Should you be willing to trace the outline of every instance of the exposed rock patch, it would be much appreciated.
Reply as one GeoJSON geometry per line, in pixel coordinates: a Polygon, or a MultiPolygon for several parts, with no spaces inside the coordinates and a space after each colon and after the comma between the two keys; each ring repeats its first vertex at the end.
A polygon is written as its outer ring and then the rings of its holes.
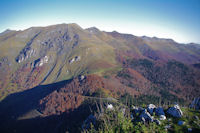
{"type": "Polygon", "coordinates": [[[141,114],[140,117],[141,119],[144,118],[146,122],[147,121],[153,122],[153,117],[149,114],[151,113],[147,112],[146,108],[141,114]]]}
{"type": "Polygon", "coordinates": [[[153,104],[149,104],[147,108],[148,112],[152,115],[154,111],[154,109],[157,107],[153,104]]]}
{"type": "Polygon", "coordinates": [[[70,60],[69,61],[70,65],[71,64],[73,63],[81,60],[81,57],[80,56],[76,56],[70,60]]]}
{"type": "Polygon", "coordinates": [[[16,62],[20,63],[26,60],[34,55],[35,55],[36,51],[35,53],[35,50],[30,47],[26,47],[28,48],[23,49],[20,53],[16,58],[16,62]]]}
{"type": "Polygon", "coordinates": [[[44,57],[39,59],[35,61],[34,66],[35,67],[40,67],[44,65],[46,62],[47,64],[49,59],[48,56],[44,56],[44,57]]]}
{"type": "Polygon", "coordinates": [[[164,110],[162,107],[157,107],[159,108],[156,108],[155,112],[157,116],[165,115],[164,110]]]}
{"type": "Polygon", "coordinates": [[[159,118],[161,120],[166,120],[166,116],[164,115],[160,115],[159,118]]]}
{"type": "Polygon", "coordinates": [[[178,118],[182,117],[183,114],[179,106],[180,105],[174,105],[174,107],[170,107],[167,111],[168,114],[173,116],[174,117],[178,117],[178,118]]]}

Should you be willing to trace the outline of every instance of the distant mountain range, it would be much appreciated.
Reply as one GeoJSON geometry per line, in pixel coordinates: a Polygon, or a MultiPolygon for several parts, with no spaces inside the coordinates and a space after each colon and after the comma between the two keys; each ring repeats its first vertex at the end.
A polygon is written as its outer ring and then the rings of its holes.
{"type": "Polygon", "coordinates": [[[1,115],[4,115],[4,120],[13,119],[17,119],[26,117],[30,119],[41,113],[45,116],[58,115],[68,112],[81,106],[85,97],[91,97],[101,92],[101,96],[118,98],[128,93],[137,99],[150,96],[150,100],[155,100],[162,98],[162,103],[175,102],[186,103],[190,101],[195,97],[200,96],[200,45],[192,43],[190,44],[180,44],[171,39],[164,39],[153,37],[153,38],[144,36],[140,37],[129,34],[123,34],[115,31],[109,32],[101,31],[94,27],[83,29],[78,25],[73,23],[71,24],[62,24],[45,27],[32,27],[23,31],[19,31],[7,30],[0,34],[0,98],[2,101],[0,104],[1,115]],[[34,115],[27,114],[35,110],[39,111],[34,115]]]}

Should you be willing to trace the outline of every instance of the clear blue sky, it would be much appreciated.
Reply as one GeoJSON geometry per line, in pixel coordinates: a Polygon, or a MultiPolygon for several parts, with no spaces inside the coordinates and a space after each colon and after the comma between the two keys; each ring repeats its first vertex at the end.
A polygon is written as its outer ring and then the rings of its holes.
{"type": "Polygon", "coordinates": [[[116,31],[124,33],[130,33],[139,36],[145,35],[148,36],[154,36],[166,38],[171,38],[176,41],[186,43],[191,42],[195,42],[200,43],[200,0],[0,0],[0,33],[6,29],[16,29],[14,30],[24,29],[28,28],[32,26],[45,26],[54,24],[67,23],[76,23],[85,28],[95,26],[101,30],[110,31],[116,30],[116,31]]]}

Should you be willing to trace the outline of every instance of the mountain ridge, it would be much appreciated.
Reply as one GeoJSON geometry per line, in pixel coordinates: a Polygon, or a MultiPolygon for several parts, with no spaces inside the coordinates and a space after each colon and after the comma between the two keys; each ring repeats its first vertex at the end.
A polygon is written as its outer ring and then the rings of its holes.
{"type": "MultiPolygon", "coordinates": [[[[6,30],[1,32],[0,35],[3,33],[5,33],[13,31],[24,31],[31,28],[44,28],[57,26],[62,25],[75,25],[81,28],[77,23],[62,23],[60,24],[54,24],[46,26],[35,26],[21,30],[17,30],[7,29],[6,30]]],[[[143,35],[144,36],[136,36],[139,37],[144,38],[149,39],[147,38],[152,39],[154,39],[167,40],[175,42],[177,41],[173,40],[172,38],[164,38],[155,36],[151,37],[143,35]]],[[[98,29],[96,26],[92,26],[92,27],[85,28],[85,30],[89,29],[94,28],[100,31],[107,32],[109,31],[107,31],[98,29]]],[[[122,33],[115,30],[114,30],[110,32],[114,32],[122,34],[132,35],[134,36],[133,34],[129,33],[130,34],[124,33],[122,33]]],[[[196,44],[200,45],[199,43],[192,42],[186,43],[177,42],[178,43],[183,44],[196,44]]]]}
{"type": "Polygon", "coordinates": [[[0,84],[2,93],[5,93],[4,90],[9,94],[8,90],[12,92],[11,90],[21,90],[33,87],[39,84],[47,84],[59,81],[71,79],[81,75],[96,74],[102,76],[109,72],[115,74],[126,66],[122,65],[129,59],[147,59],[154,62],[160,62],[160,64],[166,63],[170,60],[175,60],[183,63],[187,65],[196,64],[200,63],[200,56],[198,44],[190,44],[184,45],[177,43],[170,39],[164,39],[153,37],[140,37],[129,34],[122,34],[118,32],[109,32],[101,31],[95,27],[84,29],[74,23],[69,24],[61,24],[44,27],[32,27],[22,31],[10,31],[0,36],[0,43],[1,73],[8,78],[1,77],[2,81],[0,84]],[[2,69],[8,70],[5,73],[2,69]]]}
{"type": "MultiPolygon", "coordinates": [[[[114,99],[120,100],[127,96],[134,98],[136,104],[144,103],[147,104],[151,103],[156,104],[164,103],[166,105],[173,102],[177,102],[181,105],[187,105],[196,97],[200,96],[200,71],[199,67],[200,61],[200,48],[198,44],[181,44],[169,39],[162,39],[145,37],[140,37],[129,34],[122,34],[118,32],[109,32],[101,31],[95,27],[84,29],[74,23],[72,24],[63,24],[44,27],[35,27],[29,28],[23,31],[10,31],[0,36],[0,110],[1,108],[0,117],[4,120],[0,126],[0,130],[5,131],[11,125],[10,131],[12,132],[17,126],[18,131],[25,130],[19,126],[23,126],[24,121],[28,126],[32,127],[32,123],[37,125],[37,121],[49,122],[53,124],[61,119],[68,118],[72,118],[78,114],[88,114],[90,106],[87,102],[98,97],[105,100],[114,99]]],[[[67,120],[68,125],[71,125],[69,120],[67,120]]],[[[47,123],[46,127],[50,126],[47,123]]]]}

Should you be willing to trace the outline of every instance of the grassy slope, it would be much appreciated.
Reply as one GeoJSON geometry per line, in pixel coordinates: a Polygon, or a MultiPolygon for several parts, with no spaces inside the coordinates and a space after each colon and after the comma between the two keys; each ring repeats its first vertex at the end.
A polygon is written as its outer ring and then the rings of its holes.
{"type": "MultiPolygon", "coordinates": [[[[133,35],[122,34],[115,32],[110,33],[102,32],[97,29],[89,29],[85,30],[75,24],[62,24],[60,25],[56,25],[45,27],[40,27],[30,28],[24,31],[15,32],[15,31],[9,33],[0,37],[0,58],[7,57],[12,65],[8,67],[9,69],[9,74],[7,79],[6,87],[0,90],[1,96],[3,91],[6,91],[6,93],[10,93],[8,90],[16,91],[19,86],[17,83],[11,83],[10,80],[11,79],[15,80],[16,77],[25,83],[27,81],[30,85],[32,87],[40,83],[44,84],[48,84],[72,78],[82,74],[84,75],[91,74],[97,74],[101,76],[106,76],[115,75],[118,71],[122,70],[122,64],[116,61],[116,59],[121,58],[127,59],[138,58],[149,58],[142,52],[141,48],[147,45],[150,50],[154,51],[158,51],[167,55],[172,56],[175,54],[174,58],[182,60],[186,52],[187,60],[191,59],[190,54],[196,56],[198,55],[190,50],[189,50],[182,46],[171,41],[163,40],[158,40],[150,39],[150,41],[145,40],[139,37],[131,36],[133,35]],[[19,53],[32,38],[39,32],[42,32],[32,41],[31,47],[36,50],[36,55],[25,61],[21,63],[16,63],[15,59],[19,53]],[[30,65],[31,62],[34,63],[34,61],[44,56],[45,55],[50,56],[49,62],[37,71],[31,68],[33,70],[25,71],[24,69],[20,70],[27,64],[30,65]],[[48,48],[42,45],[41,42],[44,42],[50,39],[54,39],[52,48],[48,48]],[[55,41],[57,39],[61,39],[62,42],[66,32],[70,41],[66,41],[61,44],[55,41]],[[68,61],[77,56],[81,56],[81,60],[70,64],[68,61]],[[33,83],[27,77],[35,76],[38,81],[33,83]],[[76,40],[75,35],[78,35],[78,45],[74,47],[73,46],[76,40]],[[180,51],[184,51],[184,54],[179,57],[177,55],[180,51]],[[21,76],[16,76],[21,74],[22,72],[21,76]]],[[[25,86],[21,85],[21,89],[25,86]]],[[[156,56],[160,56],[159,54],[156,56]]],[[[164,58],[167,56],[163,56],[164,58]]],[[[191,60],[193,61],[197,59],[191,60]]],[[[2,78],[5,76],[1,76],[2,78]]]]}
{"type": "MultiPolygon", "coordinates": [[[[113,48],[94,35],[90,35],[88,31],[83,30],[82,28],[75,24],[71,24],[67,25],[58,25],[46,27],[42,28],[42,27],[31,28],[21,32],[16,33],[16,35],[10,37],[5,40],[0,42],[0,57],[8,57],[8,59],[11,63],[10,70],[12,71],[10,75],[13,75],[13,79],[17,75],[16,71],[18,71],[27,64],[34,63],[35,60],[45,55],[49,56],[50,60],[48,64],[46,64],[39,69],[41,73],[37,77],[38,80],[44,84],[47,84],[68,79],[75,77],[81,74],[101,73],[110,69],[116,67],[115,54],[113,48]],[[68,36],[73,40],[63,44],[63,50],[60,55],[59,47],[56,43],[54,48],[46,50],[45,47],[40,44],[39,43],[48,39],[49,37],[52,38],[56,37],[57,38],[62,37],[67,30],[68,36]],[[33,37],[36,33],[41,32],[32,42],[31,47],[36,50],[36,55],[23,62],[19,64],[15,60],[19,53],[33,37]],[[74,42],[73,38],[76,33],[79,37],[77,47],[71,48],[74,42]],[[76,56],[80,56],[82,60],[70,64],[68,61],[76,56]],[[57,33],[59,28],[62,33],[57,33]],[[99,62],[103,62],[100,66],[99,62]]],[[[13,88],[13,92],[17,91],[17,84],[11,85],[12,83],[8,80],[8,87],[4,88],[6,90],[11,87],[13,88]]],[[[35,73],[30,73],[31,71],[23,74],[24,77],[33,75],[35,73]]],[[[5,38],[4,35],[0,39],[5,38]]],[[[21,80],[26,80],[25,78],[21,80]]]]}

